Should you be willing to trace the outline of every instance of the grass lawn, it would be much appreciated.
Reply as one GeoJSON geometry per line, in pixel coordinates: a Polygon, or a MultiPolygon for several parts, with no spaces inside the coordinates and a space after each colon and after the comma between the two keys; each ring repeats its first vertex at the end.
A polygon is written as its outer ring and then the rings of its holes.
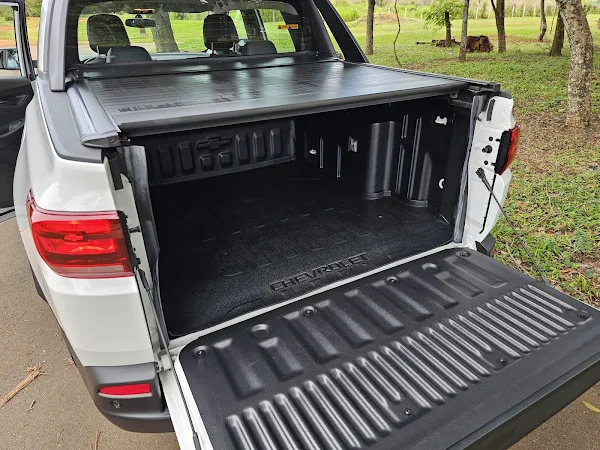
{"type": "MultiPolygon", "coordinates": [[[[539,18],[507,18],[508,52],[501,55],[494,51],[488,54],[469,54],[467,63],[457,62],[458,49],[437,48],[430,45],[416,45],[416,42],[443,38],[444,32],[424,29],[423,22],[416,18],[401,19],[402,30],[398,42],[398,56],[403,67],[458,76],[498,81],[515,98],[515,114],[522,127],[520,152],[513,166],[513,180],[507,204],[508,214],[514,221],[549,279],[561,289],[600,308],[600,81],[598,77],[600,62],[600,31],[595,25],[600,16],[590,14],[589,19],[596,44],[594,51],[596,76],[593,80],[593,106],[595,117],[593,126],[586,130],[568,130],[563,126],[567,95],[567,78],[569,67],[568,46],[563,57],[551,58],[547,56],[552,36],[548,35],[545,42],[537,42],[539,18]]],[[[530,263],[502,218],[494,231],[498,241],[499,258],[504,262],[533,275],[530,263]]],[[[395,21],[382,14],[375,28],[375,54],[370,57],[372,63],[396,66],[392,45],[397,29],[395,21]]],[[[174,21],[173,29],[187,44],[201,43],[201,32],[193,21],[174,21]]],[[[469,20],[469,35],[486,34],[497,45],[493,19],[469,20]]],[[[366,26],[364,16],[347,23],[360,44],[364,44],[366,26]]],[[[31,44],[36,45],[38,18],[28,21],[31,44]]],[[[149,38],[140,37],[138,30],[130,29],[133,42],[143,42],[149,38]]],[[[459,37],[460,24],[453,22],[454,37],[459,37]]],[[[0,21],[0,41],[6,33],[0,21]]]]}

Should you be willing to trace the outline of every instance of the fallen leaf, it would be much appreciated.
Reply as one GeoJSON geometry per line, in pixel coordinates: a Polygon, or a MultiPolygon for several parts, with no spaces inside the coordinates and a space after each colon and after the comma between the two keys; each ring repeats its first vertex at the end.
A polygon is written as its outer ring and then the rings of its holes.
{"type": "Polygon", "coordinates": [[[589,409],[594,412],[599,413],[600,413],[600,408],[598,408],[589,403],[585,401],[583,401],[583,404],[589,409]]]}

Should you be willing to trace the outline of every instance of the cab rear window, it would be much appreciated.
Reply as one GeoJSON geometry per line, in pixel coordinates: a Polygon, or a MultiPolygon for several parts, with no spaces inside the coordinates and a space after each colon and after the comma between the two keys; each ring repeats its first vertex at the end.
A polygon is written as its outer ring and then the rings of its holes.
{"type": "Polygon", "coordinates": [[[76,0],[70,4],[70,24],[67,38],[70,61],[89,64],[124,63],[143,61],[214,57],[239,57],[261,55],[275,55],[314,50],[313,37],[308,10],[303,0],[270,1],[266,0],[227,1],[217,0],[175,1],[165,3],[145,2],[95,2],[76,0]]]}

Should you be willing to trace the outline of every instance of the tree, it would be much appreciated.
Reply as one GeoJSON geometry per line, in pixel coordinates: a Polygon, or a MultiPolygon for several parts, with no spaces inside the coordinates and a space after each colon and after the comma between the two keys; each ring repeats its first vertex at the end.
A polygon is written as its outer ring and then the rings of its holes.
{"type": "Polygon", "coordinates": [[[548,56],[562,56],[562,51],[564,44],[564,22],[560,13],[559,13],[556,25],[555,32],[551,48],[548,56]]]}
{"type": "Polygon", "coordinates": [[[25,11],[27,16],[30,17],[40,17],[41,11],[42,1],[40,0],[25,0],[25,11]]]}
{"type": "Polygon", "coordinates": [[[498,38],[498,52],[502,53],[506,52],[506,38],[504,18],[505,18],[505,0],[497,0],[496,4],[493,0],[491,0],[491,4],[494,11],[498,38]]]}
{"type": "Polygon", "coordinates": [[[547,29],[547,25],[545,9],[545,0],[540,0],[540,33],[538,37],[539,42],[543,41],[543,39],[546,33],[547,29]]]}
{"type": "Polygon", "coordinates": [[[161,9],[160,9],[155,12],[154,19],[157,25],[152,30],[153,39],[158,53],[180,52],[174,37],[169,15],[169,13],[161,9]]]}
{"type": "Polygon", "coordinates": [[[365,52],[368,55],[372,55],[374,51],[373,44],[374,17],[375,1],[377,0],[368,0],[367,21],[366,39],[365,52]]]}
{"type": "Polygon", "coordinates": [[[462,22],[461,39],[459,55],[459,61],[466,61],[467,40],[468,30],[469,1],[470,0],[464,0],[463,10],[462,17],[462,22]]]}
{"type": "Polygon", "coordinates": [[[451,20],[461,17],[463,5],[461,0],[437,0],[425,14],[424,13],[425,26],[431,25],[436,29],[445,28],[446,34],[445,43],[446,47],[451,47],[452,43],[451,28],[451,20]]]}
{"type": "Polygon", "coordinates": [[[568,36],[571,50],[571,62],[569,74],[568,87],[567,124],[571,126],[589,126],[592,114],[591,83],[593,72],[593,39],[584,8],[581,0],[557,0],[568,36]]]}

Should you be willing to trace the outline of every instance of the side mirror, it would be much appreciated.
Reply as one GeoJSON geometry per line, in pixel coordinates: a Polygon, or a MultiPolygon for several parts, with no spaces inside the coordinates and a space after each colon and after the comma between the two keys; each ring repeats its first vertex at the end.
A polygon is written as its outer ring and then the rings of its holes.
{"type": "Polygon", "coordinates": [[[17,48],[5,48],[0,50],[0,70],[20,70],[17,48]]]}
{"type": "Polygon", "coordinates": [[[133,19],[126,19],[125,23],[127,27],[142,28],[151,28],[156,27],[156,23],[155,20],[151,19],[139,18],[135,18],[133,19]]]}

